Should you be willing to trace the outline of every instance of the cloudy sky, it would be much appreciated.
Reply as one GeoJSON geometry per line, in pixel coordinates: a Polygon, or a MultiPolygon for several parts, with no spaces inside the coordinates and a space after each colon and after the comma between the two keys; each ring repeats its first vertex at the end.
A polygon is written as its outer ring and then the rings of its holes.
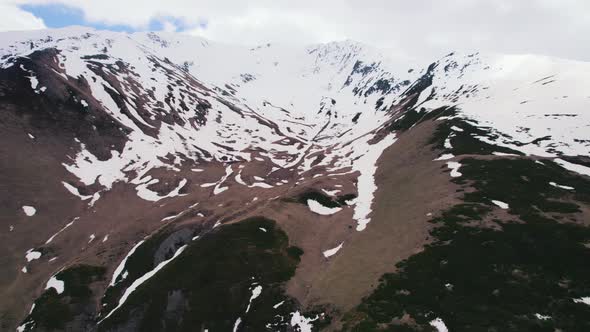
{"type": "Polygon", "coordinates": [[[165,30],[200,35],[213,40],[245,44],[256,44],[268,42],[299,43],[311,43],[347,39],[351,39],[379,47],[396,50],[403,55],[421,57],[439,56],[454,50],[477,50],[487,52],[518,53],[534,53],[590,61],[590,0],[353,0],[126,0],[0,0],[0,31],[51,28],[72,25],[84,25],[98,28],[125,31],[165,30]]]}

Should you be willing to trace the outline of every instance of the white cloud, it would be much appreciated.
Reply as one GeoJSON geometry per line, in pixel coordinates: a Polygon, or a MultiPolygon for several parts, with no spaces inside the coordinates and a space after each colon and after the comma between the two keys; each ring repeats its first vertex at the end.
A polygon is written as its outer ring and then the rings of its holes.
{"type": "MultiPolygon", "coordinates": [[[[400,53],[429,58],[441,56],[452,50],[479,50],[485,52],[518,53],[536,53],[576,59],[590,60],[590,44],[586,41],[590,32],[590,0],[535,0],[525,1],[503,0],[424,0],[420,1],[380,0],[359,1],[355,0],[301,0],[297,1],[281,0],[167,0],[103,0],[99,1],[77,0],[11,0],[31,4],[50,3],[68,5],[82,10],[88,22],[111,24],[124,24],[139,29],[147,29],[150,21],[167,16],[196,27],[204,20],[209,23],[206,28],[195,28],[190,31],[218,41],[234,43],[259,44],[269,42],[298,43],[315,43],[348,38],[380,47],[396,49],[400,53]]],[[[164,28],[178,27],[177,21],[170,21],[164,28]]],[[[0,22],[6,14],[2,11],[0,22]]]]}
{"type": "Polygon", "coordinates": [[[22,10],[15,5],[11,3],[0,3],[0,31],[23,30],[42,29],[46,27],[42,19],[36,17],[29,12],[22,10]]]}

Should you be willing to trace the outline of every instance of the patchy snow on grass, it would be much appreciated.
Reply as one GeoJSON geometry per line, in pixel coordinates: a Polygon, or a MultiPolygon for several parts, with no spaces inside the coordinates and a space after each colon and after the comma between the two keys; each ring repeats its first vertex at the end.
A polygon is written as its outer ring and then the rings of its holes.
{"type": "Polygon", "coordinates": [[[566,161],[559,158],[554,159],[554,163],[555,162],[564,168],[570,171],[572,171],[582,175],[590,176],[590,167],[588,167],[581,165],[576,164],[569,162],[566,161]]]}
{"type": "Polygon", "coordinates": [[[123,259],[114,271],[112,279],[109,285],[109,286],[113,286],[116,284],[118,276],[122,273],[125,266],[126,262],[130,256],[134,253],[141,244],[143,244],[144,240],[141,240],[134,246],[132,248],[128,253],[123,259]]]}
{"type": "Polygon", "coordinates": [[[507,209],[509,208],[509,204],[506,203],[498,200],[491,200],[493,204],[494,204],[502,209],[507,209]]]}
{"type": "Polygon", "coordinates": [[[42,255],[42,253],[33,249],[29,249],[26,253],[25,257],[27,260],[27,262],[31,262],[33,260],[39,259],[42,255]]]}
{"type": "Polygon", "coordinates": [[[124,293],[121,297],[117,306],[111,311],[101,320],[98,322],[99,324],[110,316],[123,305],[128,298],[139,286],[152,277],[160,270],[169,263],[181,254],[187,246],[186,244],[178,249],[170,259],[160,262],[155,268],[136,280],[126,289],[124,293]]]}
{"type": "Polygon", "coordinates": [[[22,206],[22,209],[26,215],[30,217],[35,215],[36,213],[36,208],[32,206],[23,205],[25,206],[22,206]]]}
{"type": "Polygon", "coordinates": [[[580,297],[582,298],[573,299],[573,302],[576,303],[580,303],[588,305],[590,305],[590,297],[580,297]]]}
{"type": "Polygon", "coordinates": [[[561,189],[570,190],[575,190],[575,188],[573,187],[562,185],[560,185],[554,182],[549,182],[550,185],[561,189]]]}
{"type": "Polygon", "coordinates": [[[451,168],[451,174],[450,172],[451,177],[458,177],[463,176],[461,175],[463,174],[458,171],[459,169],[462,165],[458,162],[447,162],[447,166],[450,170],[451,168]]]}
{"type": "Polygon", "coordinates": [[[64,281],[60,280],[57,279],[55,275],[48,280],[48,281],[45,288],[46,290],[52,288],[53,288],[58,292],[56,293],[61,294],[64,292],[65,286],[64,281]]]}
{"type": "Polygon", "coordinates": [[[311,199],[307,199],[307,204],[310,210],[315,213],[322,215],[331,215],[336,213],[343,209],[339,207],[337,207],[331,208],[323,206],[323,205],[315,200],[311,199]]]}
{"type": "Polygon", "coordinates": [[[434,327],[437,331],[438,332],[448,332],[448,329],[445,324],[441,318],[437,318],[433,320],[429,323],[429,324],[434,327]]]}
{"type": "Polygon", "coordinates": [[[291,317],[290,324],[293,327],[297,327],[299,330],[299,332],[312,332],[313,326],[312,322],[318,319],[320,317],[316,316],[315,318],[307,318],[304,316],[298,311],[291,313],[291,317]]]}
{"type": "Polygon", "coordinates": [[[328,258],[336,254],[343,246],[344,241],[337,246],[337,247],[324,251],[323,254],[325,258],[328,258]]]}

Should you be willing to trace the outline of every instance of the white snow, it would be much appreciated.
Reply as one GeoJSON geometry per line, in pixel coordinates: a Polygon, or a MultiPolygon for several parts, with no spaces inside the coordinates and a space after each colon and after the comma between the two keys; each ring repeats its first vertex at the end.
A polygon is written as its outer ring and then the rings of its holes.
{"type": "Polygon", "coordinates": [[[562,185],[560,185],[554,182],[549,182],[550,185],[555,187],[567,190],[575,190],[575,188],[573,187],[562,185]]]}
{"type": "Polygon", "coordinates": [[[323,253],[324,257],[328,258],[336,254],[343,246],[344,241],[337,246],[337,247],[327,250],[326,249],[323,253]]]}
{"type": "Polygon", "coordinates": [[[429,324],[435,328],[439,332],[448,332],[448,329],[445,324],[441,318],[437,318],[433,320],[429,323],[429,324]]]}
{"type": "Polygon", "coordinates": [[[39,259],[42,255],[42,253],[38,251],[34,251],[34,249],[29,249],[26,253],[25,257],[27,261],[27,262],[31,262],[33,260],[39,259]]]}
{"type": "Polygon", "coordinates": [[[75,187],[64,181],[62,181],[62,183],[67,190],[72,194],[78,197],[82,200],[87,200],[93,198],[93,196],[88,195],[84,195],[80,194],[79,190],[75,187]]]}
{"type": "Polygon", "coordinates": [[[49,238],[45,243],[46,244],[48,244],[53,241],[54,238],[58,235],[64,231],[69,227],[73,225],[79,218],[80,217],[75,217],[67,224],[61,229],[49,238]]]}
{"type": "Polygon", "coordinates": [[[337,190],[330,190],[322,189],[322,190],[325,194],[329,196],[333,196],[339,193],[342,190],[335,189],[337,190]]]}
{"type": "Polygon", "coordinates": [[[450,141],[450,137],[451,139],[452,135],[450,135],[445,139],[444,144],[444,148],[447,149],[451,149],[453,148],[451,143],[450,141]]]}
{"type": "Polygon", "coordinates": [[[554,159],[554,163],[555,162],[564,168],[570,171],[572,171],[582,175],[590,176],[590,167],[587,167],[582,165],[571,163],[559,158],[554,159]]]}
{"type": "Polygon", "coordinates": [[[315,200],[311,199],[307,199],[307,204],[310,210],[315,213],[322,215],[330,215],[334,214],[338,212],[342,209],[341,207],[337,207],[331,208],[323,206],[323,205],[315,200]]]}
{"type": "Polygon", "coordinates": [[[25,214],[30,217],[35,215],[36,213],[36,208],[32,206],[30,206],[24,205],[26,206],[22,206],[22,208],[25,214]]]}
{"type": "Polygon", "coordinates": [[[552,318],[551,316],[539,314],[540,313],[535,313],[535,317],[540,320],[548,320],[552,318]]]}
{"type": "Polygon", "coordinates": [[[259,297],[262,291],[262,286],[259,285],[252,289],[252,294],[249,300],[249,303],[247,307],[245,312],[248,313],[249,311],[253,300],[259,297]]]}
{"type": "Polygon", "coordinates": [[[29,138],[34,139],[35,139],[35,136],[31,135],[33,134],[28,133],[29,138]]]}
{"type": "Polygon", "coordinates": [[[100,198],[100,194],[101,193],[97,192],[92,195],[92,198],[88,204],[88,205],[92,207],[100,198]]]}
{"type": "Polygon", "coordinates": [[[91,234],[89,237],[89,239],[88,243],[90,243],[96,238],[95,234],[91,234]]]}
{"type": "Polygon", "coordinates": [[[509,208],[509,204],[506,203],[498,200],[491,200],[493,204],[494,204],[502,209],[507,209],[509,208]]]}
{"type": "Polygon", "coordinates": [[[124,293],[121,297],[117,306],[107,314],[104,318],[99,321],[99,324],[110,316],[124,304],[127,299],[139,286],[152,277],[160,270],[169,263],[181,254],[185,249],[188,245],[183,245],[185,246],[180,247],[170,259],[160,262],[155,268],[136,280],[126,289],[124,293]]]}
{"type": "Polygon", "coordinates": [[[274,307],[272,308],[276,309],[282,305],[283,305],[285,301],[282,301],[278,303],[272,306],[274,307]]]}
{"type": "Polygon", "coordinates": [[[260,230],[264,232],[268,232],[267,231],[265,228],[261,227],[259,227],[260,230]]]}
{"type": "Polygon", "coordinates": [[[137,244],[133,246],[131,250],[128,253],[123,259],[114,271],[112,279],[109,285],[113,287],[116,283],[118,276],[122,273],[125,266],[127,260],[137,249],[141,244],[143,244],[144,240],[140,240],[137,244]]]}
{"type": "Polygon", "coordinates": [[[64,291],[64,281],[60,280],[57,279],[55,275],[48,280],[48,281],[45,288],[46,290],[52,288],[54,288],[57,292],[58,294],[62,294],[64,291]]]}
{"type": "Polygon", "coordinates": [[[451,177],[458,177],[463,176],[461,175],[463,174],[458,171],[459,169],[462,165],[458,162],[447,162],[447,165],[450,170],[451,168],[451,174],[450,172],[451,177]]]}
{"type": "Polygon", "coordinates": [[[291,313],[291,317],[290,324],[293,327],[297,327],[299,332],[311,332],[314,325],[311,323],[319,318],[317,315],[315,318],[307,318],[301,314],[299,313],[301,312],[297,311],[293,313],[291,313]]]}
{"type": "Polygon", "coordinates": [[[233,328],[232,332],[237,332],[240,324],[241,324],[241,319],[242,318],[238,317],[235,322],[233,328]]]}
{"type": "Polygon", "coordinates": [[[498,152],[494,152],[491,154],[498,156],[512,156],[517,157],[520,155],[507,153],[498,152]]]}
{"type": "Polygon", "coordinates": [[[588,305],[590,305],[590,297],[580,297],[582,298],[573,299],[574,303],[580,303],[588,305]]]}
{"type": "Polygon", "coordinates": [[[357,222],[357,231],[361,231],[365,229],[370,220],[371,208],[377,186],[374,179],[374,175],[377,169],[376,163],[384,150],[395,142],[396,138],[395,134],[390,134],[377,143],[372,145],[367,144],[364,148],[359,143],[359,146],[354,146],[354,152],[359,154],[358,159],[354,160],[352,168],[360,173],[357,187],[358,195],[355,201],[355,208],[353,217],[357,222]]]}
{"type": "Polygon", "coordinates": [[[433,160],[436,161],[442,161],[451,159],[455,157],[453,154],[444,154],[439,157],[433,160]]]}

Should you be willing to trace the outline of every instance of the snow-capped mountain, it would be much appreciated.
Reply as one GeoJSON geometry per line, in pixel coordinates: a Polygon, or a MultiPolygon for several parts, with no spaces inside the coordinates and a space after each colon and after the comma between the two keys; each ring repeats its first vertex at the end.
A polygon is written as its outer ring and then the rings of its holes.
{"type": "MultiPolygon", "coordinates": [[[[449,54],[429,64],[411,64],[370,46],[348,41],[299,47],[271,44],[249,47],[228,45],[186,35],[159,33],[122,33],[74,28],[0,34],[0,96],[3,162],[0,171],[6,194],[2,199],[2,240],[8,245],[2,254],[7,272],[2,281],[6,301],[1,304],[3,329],[146,330],[151,323],[159,330],[261,330],[351,329],[366,324],[422,325],[444,331],[448,326],[469,327],[443,313],[418,313],[406,310],[410,317],[395,314],[384,322],[362,307],[388,285],[381,276],[395,271],[394,264],[417,255],[445,238],[430,227],[461,202],[494,205],[499,214],[481,219],[486,212],[477,211],[485,229],[511,215],[525,221],[534,213],[576,213],[570,222],[587,225],[587,184],[590,173],[590,64],[532,55],[449,54]],[[575,210],[544,208],[545,201],[515,202],[489,186],[492,176],[478,185],[482,173],[473,170],[474,160],[530,162],[550,168],[554,179],[541,176],[545,187],[533,189],[561,202],[571,198],[581,205],[575,210]],[[220,290],[205,277],[198,278],[204,289],[190,289],[187,273],[194,277],[216,270],[220,290]],[[217,261],[228,260],[227,272],[206,258],[203,266],[186,270],[192,259],[210,255],[217,261]],[[222,298],[212,312],[198,301],[212,296],[222,298]],[[556,196],[555,189],[577,192],[574,196],[556,196]],[[536,206],[535,212],[516,209],[519,205],[536,206]],[[243,262],[227,259],[244,251],[243,262]],[[366,318],[349,319],[350,310],[366,318]],[[387,229],[391,215],[396,221],[393,229],[387,229]],[[267,243],[258,236],[273,236],[267,243]]],[[[583,302],[586,297],[570,290],[569,296],[583,302]]]]}

